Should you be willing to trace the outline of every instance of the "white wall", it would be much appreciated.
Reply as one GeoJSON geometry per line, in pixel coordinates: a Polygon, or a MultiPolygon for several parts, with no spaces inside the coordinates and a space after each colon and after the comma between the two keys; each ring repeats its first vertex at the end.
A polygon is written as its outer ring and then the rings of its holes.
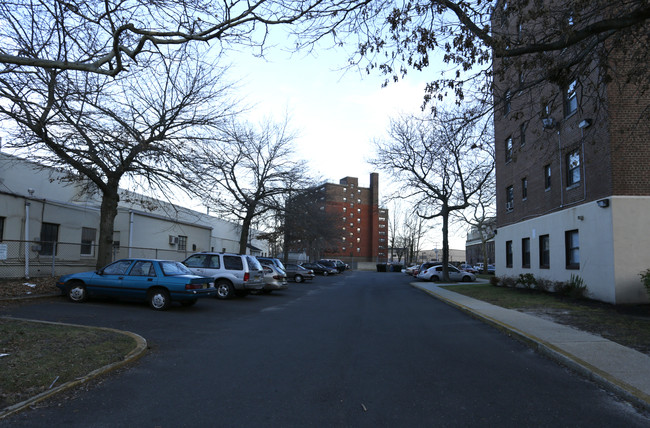
{"type": "Polygon", "coordinates": [[[517,276],[522,273],[531,273],[538,278],[545,278],[556,281],[568,281],[572,274],[580,276],[588,287],[589,297],[606,302],[619,304],[644,302],[648,301],[638,273],[650,267],[650,197],[609,197],[609,207],[602,208],[595,202],[590,202],[547,215],[500,228],[495,238],[496,266],[496,276],[517,276]],[[580,270],[566,269],[565,231],[579,230],[580,270]],[[539,269],[539,236],[547,234],[550,239],[550,269],[539,269]],[[522,268],[521,239],[530,238],[531,268],[522,268]],[[513,267],[507,269],[505,249],[507,240],[513,241],[513,267]]]}

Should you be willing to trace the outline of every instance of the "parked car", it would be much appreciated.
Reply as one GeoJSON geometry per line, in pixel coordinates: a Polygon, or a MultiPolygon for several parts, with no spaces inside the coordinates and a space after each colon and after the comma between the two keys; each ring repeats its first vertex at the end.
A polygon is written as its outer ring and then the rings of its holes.
{"type": "Polygon", "coordinates": [[[320,274],[324,276],[325,276],[338,273],[338,270],[335,268],[322,265],[318,263],[302,263],[301,266],[308,269],[312,270],[315,274],[320,274]]]}
{"type": "Polygon", "coordinates": [[[166,310],[174,300],[186,306],[194,305],[198,298],[216,295],[216,290],[211,284],[212,279],[194,274],[182,264],[176,261],[151,259],[122,259],[108,265],[97,271],[77,273],[61,276],[55,285],[73,302],[84,302],[87,298],[97,296],[122,298],[129,300],[145,300],[153,310],[166,310]]]}
{"type": "Polygon", "coordinates": [[[265,257],[256,256],[257,260],[263,265],[267,264],[268,265],[273,265],[277,268],[284,272],[285,271],[285,267],[281,261],[277,258],[265,257]]]}
{"type": "Polygon", "coordinates": [[[419,265],[413,265],[402,269],[402,271],[403,273],[413,276],[414,272],[419,268],[419,265]]]}
{"type": "MultiPolygon", "coordinates": [[[[436,265],[428,268],[420,272],[417,276],[418,279],[432,281],[438,281],[442,279],[442,275],[443,265],[436,265]]],[[[469,282],[477,280],[474,274],[468,272],[462,271],[451,265],[448,265],[448,271],[450,280],[455,281],[469,282]]]]}
{"type": "Polygon", "coordinates": [[[468,264],[461,264],[459,267],[460,271],[461,270],[475,274],[479,271],[472,266],[468,264]]]}
{"type": "Polygon", "coordinates": [[[340,260],[336,259],[322,259],[317,261],[317,263],[325,266],[334,268],[340,273],[344,272],[346,270],[347,266],[347,265],[340,260]]]}
{"type": "Polygon", "coordinates": [[[306,268],[296,264],[285,264],[285,272],[288,279],[293,280],[298,283],[300,283],[306,280],[310,280],[314,278],[314,274],[313,270],[306,268]]]}
{"type": "Polygon", "coordinates": [[[216,296],[221,299],[227,299],[231,298],[235,295],[243,296],[254,290],[261,290],[264,286],[264,274],[261,265],[255,257],[248,255],[241,255],[229,253],[223,253],[203,252],[191,255],[182,263],[193,272],[198,275],[208,276],[212,278],[217,291],[216,296]]]}
{"type": "Polygon", "coordinates": [[[495,274],[495,265],[488,265],[487,270],[489,275],[490,274],[495,274]]]}
{"type": "Polygon", "coordinates": [[[262,292],[265,293],[269,293],[275,290],[280,290],[288,288],[287,278],[285,272],[281,270],[275,266],[270,264],[262,264],[264,275],[264,279],[265,283],[262,292]]]}
{"type": "Polygon", "coordinates": [[[427,262],[423,263],[418,267],[414,270],[413,275],[417,277],[420,273],[424,271],[433,266],[440,265],[443,263],[439,262],[429,261],[431,262],[427,262]]]}

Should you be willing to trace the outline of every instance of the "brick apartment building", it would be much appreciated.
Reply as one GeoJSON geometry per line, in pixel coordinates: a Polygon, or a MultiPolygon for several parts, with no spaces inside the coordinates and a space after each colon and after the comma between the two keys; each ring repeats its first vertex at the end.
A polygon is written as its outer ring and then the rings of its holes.
{"type": "MultiPolygon", "coordinates": [[[[642,92],[619,76],[604,84],[595,62],[590,72],[570,80],[562,87],[550,83],[532,91],[519,91],[525,79],[535,79],[535,70],[509,67],[509,62],[496,58],[494,62],[495,78],[495,112],[494,117],[497,193],[496,273],[500,276],[515,276],[526,273],[556,281],[568,281],[573,274],[583,279],[591,298],[617,304],[645,302],[649,301],[638,273],[650,268],[650,143],[649,116],[650,94],[642,92]]],[[[501,2],[501,11],[497,10],[493,16],[494,27],[513,34],[524,31],[515,14],[503,14],[505,2],[501,2]]],[[[605,60],[616,61],[617,71],[629,70],[629,64],[614,49],[605,60]]]]}
{"type": "MultiPolygon", "coordinates": [[[[318,252],[318,256],[313,255],[309,258],[321,257],[341,259],[347,263],[387,261],[388,252],[388,210],[379,207],[379,175],[373,172],[370,176],[370,184],[368,188],[360,187],[357,177],[344,177],[338,184],[326,183],[320,186],[311,194],[311,198],[321,211],[326,213],[331,226],[334,230],[327,245],[318,252]]],[[[293,242],[292,251],[298,250],[293,242]]],[[[302,251],[309,251],[303,247],[302,251]]]]}

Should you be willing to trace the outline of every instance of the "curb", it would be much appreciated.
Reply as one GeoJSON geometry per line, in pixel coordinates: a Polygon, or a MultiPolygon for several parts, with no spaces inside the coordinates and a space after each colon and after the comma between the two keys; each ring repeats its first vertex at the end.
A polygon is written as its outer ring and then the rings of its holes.
{"type": "Polygon", "coordinates": [[[0,302],[6,301],[5,302],[21,300],[34,300],[44,298],[58,297],[63,295],[59,293],[51,293],[49,294],[27,295],[22,296],[6,297],[0,297],[0,302]]]}
{"type": "Polygon", "coordinates": [[[134,362],[144,355],[147,349],[147,344],[146,339],[136,333],[103,327],[93,327],[81,325],[25,319],[9,317],[0,317],[6,319],[33,322],[66,326],[109,331],[129,336],[136,341],[136,345],[122,360],[104,366],[94,370],[82,377],[65,383],[57,387],[39,394],[31,398],[0,410],[0,420],[8,416],[19,412],[60,392],[64,391],[134,362]]]}
{"type": "Polygon", "coordinates": [[[650,396],[630,385],[618,379],[565,351],[535,336],[526,333],[508,324],[485,315],[470,308],[419,286],[415,283],[410,283],[411,286],[423,291],[441,301],[464,312],[477,319],[486,323],[519,340],[538,352],[594,382],[609,391],[622,397],[636,406],[650,412],[650,396]]]}

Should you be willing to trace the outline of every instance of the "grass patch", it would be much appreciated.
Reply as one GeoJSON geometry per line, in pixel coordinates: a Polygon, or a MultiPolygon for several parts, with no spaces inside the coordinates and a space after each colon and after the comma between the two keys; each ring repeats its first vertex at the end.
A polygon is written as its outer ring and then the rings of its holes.
{"type": "Polygon", "coordinates": [[[0,409],[22,401],[66,382],[80,378],[105,365],[122,360],[137,344],[133,338],[116,332],[100,329],[70,326],[6,319],[0,319],[0,354],[9,354],[0,358],[0,409]]]}
{"type": "Polygon", "coordinates": [[[505,308],[517,310],[550,319],[561,324],[572,326],[578,329],[602,336],[612,341],[650,355],[650,305],[614,305],[586,299],[576,299],[536,290],[518,288],[498,287],[488,284],[465,284],[459,285],[445,286],[449,290],[505,308]]]}

